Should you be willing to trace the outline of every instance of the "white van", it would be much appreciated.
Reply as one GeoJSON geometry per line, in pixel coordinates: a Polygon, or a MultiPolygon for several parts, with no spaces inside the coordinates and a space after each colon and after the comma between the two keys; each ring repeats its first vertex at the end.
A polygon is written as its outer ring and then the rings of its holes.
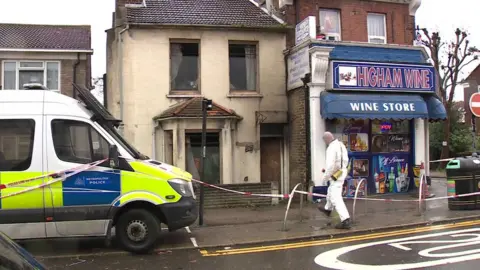
{"type": "Polygon", "coordinates": [[[109,113],[86,88],[74,84],[81,101],[47,90],[0,90],[0,230],[15,239],[91,236],[106,236],[109,240],[112,227],[115,227],[115,234],[124,249],[134,252],[145,252],[151,250],[159,236],[161,223],[165,224],[171,232],[193,224],[198,216],[192,182],[192,175],[178,168],[153,160],[142,154],[120,136],[115,128],[120,122],[109,113]],[[105,162],[86,170],[75,172],[73,168],[101,160],[105,162]],[[62,175],[56,172],[64,172],[71,176],[49,185],[62,175]]]}

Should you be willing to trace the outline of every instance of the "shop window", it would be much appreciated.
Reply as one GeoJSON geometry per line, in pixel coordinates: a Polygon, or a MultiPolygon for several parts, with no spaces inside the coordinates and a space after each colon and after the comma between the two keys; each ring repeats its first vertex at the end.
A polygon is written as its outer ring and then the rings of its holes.
{"type": "Polygon", "coordinates": [[[369,121],[360,119],[355,120],[339,119],[332,120],[327,120],[327,130],[333,133],[337,139],[341,140],[345,144],[347,148],[350,152],[367,152],[369,149],[369,141],[368,137],[369,129],[369,121]]]}
{"type": "Polygon", "coordinates": [[[25,171],[30,167],[32,159],[33,145],[35,128],[35,124],[34,120],[24,119],[18,119],[16,120],[0,120],[0,171],[25,171]]]}
{"type": "Polygon", "coordinates": [[[409,127],[409,121],[407,120],[400,121],[378,120],[373,120],[372,123],[372,136],[371,151],[374,153],[384,153],[405,152],[409,152],[411,147],[409,127]]]}
{"type": "Polygon", "coordinates": [[[75,163],[86,164],[107,158],[109,154],[109,143],[89,124],[82,122],[70,120],[54,120],[52,123],[52,135],[54,148],[58,158],[63,161],[75,163]]]}

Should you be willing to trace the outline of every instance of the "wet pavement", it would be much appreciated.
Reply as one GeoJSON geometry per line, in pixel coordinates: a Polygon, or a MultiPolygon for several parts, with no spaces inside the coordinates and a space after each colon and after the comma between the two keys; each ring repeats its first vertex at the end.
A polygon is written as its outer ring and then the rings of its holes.
{"type": "Polygon", "coordinates": [[[480,261],[480,221],[470,221],[454,224],[432,226],[392,231],[385,231],[376,233],[345,237],[334,237],[330,239],[298,242],[288,242],[273,245],[222,247],[207,249],[176,250],[159,252],[149,255],[138,256],[127,254],[94,254],[87,256],[79,256],[68,258],[37,258],[50,269],[87,269],[91,270],[100,269],[122,269],[127,270],[140,269],[144,270],[155,269],[196,269],[200,270],[221,269],[371,269],[460,269],[477,269],[480,261]]]}
{"type": "MultiPolygon", "coordinates": [[[[289,241],[304,239],[320,239],[350,235],[409,227],[420,226],[480,218],[480,210],[470,211],[452,211],[448,210],[446,199],[427,202],[425,211],[421,216],[418,211],[418,202],[368,201],[357,201],[356,210],[353,229],[346,231],[322,227],[328,221],[318,210],[314,204],[307,203],[301,211],[298,204],[292,206],[288,216],[287,230],[283,230],[283,220],[285,213],[285,205],[256,208],[215,209],[207,209],[205,213],[205,226],[200,227],[196,225],[173,232],[164,232],[158,245],[158,249],[162,251],[171,251],[181,249],[208,248],[220,246],[231,246],[289,241]]],[[[47,256],[53,254],[60,256],[113,253],[118,254],[128,254],[121,251],[115,243],[110,247],[105,246],[103,239],[70,239],[72,240],[26,241],[19,242],[36,256],[47,256]]],[[[432,192],[439,196],[446,196],[446,181],[441,179],[432,179],[432,192]]],[[[376,196],[375,198],[415,200],[414,194],[397,194],[393,196],[376,196]]],[[[352,200],[346,200],[350,214],[353,214],[352,200]]]]}

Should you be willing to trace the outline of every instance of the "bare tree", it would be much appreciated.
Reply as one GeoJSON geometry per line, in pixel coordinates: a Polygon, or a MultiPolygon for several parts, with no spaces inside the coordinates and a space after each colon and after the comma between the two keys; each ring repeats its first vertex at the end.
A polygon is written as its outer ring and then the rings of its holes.
{"type": "Polygon", "coordinates": [[[104,83],[102,75],[97,77],[93,77],[92,80],[92,85],[94,86],[94,90],[92,90],[92,94],[103,104],[104,92],[104,83]]]}
{"type": "Polygon", "coordinates": [[[449,157],[450,133],[453,99],[458,85],[461,79],[460,77],[463,73],[463,69],[470,64],[478,59],[478,54],[479,50],[475,47],[470,45],[468,38],[468,33],[458,28],[455,31],[455,36],[452,41],[448,42],[442,41],[439,31],[430,33],[426,28],[419,28],[417,25],[417,30],[419,33],[420,42],[426,47],[430,55],[431,59],[439,77],[439,95],[447,111],[447,119],[444,125],[444,140],[448,145],[442,147],[441,158],[444,159],[449,157]]]}
{"type": "Polygon", "coordinates": [[[103,77],[101,76],[97,77],[93,77],[92,79],[92,83],[96,90],[97,89],[102,95],[103,93],[103,85],[104,87],[103,77]]]}

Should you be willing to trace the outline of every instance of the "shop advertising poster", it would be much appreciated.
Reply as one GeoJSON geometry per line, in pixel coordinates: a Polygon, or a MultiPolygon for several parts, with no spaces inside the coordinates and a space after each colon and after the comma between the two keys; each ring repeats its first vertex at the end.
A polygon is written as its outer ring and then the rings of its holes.
{"type": "Polygon", "coordinates": [[[371,190],[378,194],[389,193],[407,193],[411,185],[412,180],[409,176],[409,167],[410,165],[407,154],[380,154],[372,157],[372,168],[373,176],[371,186],[371,190]]]}
{"type": "Polygon", "coordinates": [[[362,184],[362,185],[359,189],[358,197],[365,196],[365,191],[368,186],[368,182],[371,175],[370,170],[371,166],[370,165],[370,157],[355,156],[350,158],[351,160],[351,169],[348,176],[345,181],[346,181],[344,188],[344,196],[350,197],[354,197],[357,186],[359,185],[362,179],[366,179],[362,184]]]}

